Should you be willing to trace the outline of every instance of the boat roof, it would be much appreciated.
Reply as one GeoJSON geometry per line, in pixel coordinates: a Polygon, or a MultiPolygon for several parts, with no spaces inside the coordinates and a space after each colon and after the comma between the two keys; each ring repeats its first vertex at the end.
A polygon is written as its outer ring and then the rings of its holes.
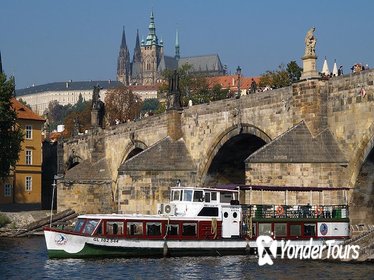
{"type": "MultiPolygon", "coordinates": [[[[211,221],[212,217],[210,216],[203,216],[193,217],[187,216],[189,217],[183,216],[154,215],[136,214],[118,214],[112,213],[114,214],[87,214],[79,215],[78,218],[81,219],[94,219],[99,220],[103,219],[108,220],[132,220],[137,221],[141,220],[143,221],[147,220],[151,221],[170,220],[176,221],[174,220],[181,220],[185,221],[194,220],[207,220],[211,221]]],[[[217,217],[213,217],[214,218],[220,219],[217,217]]]]}
{"type": "Polygon", "coordinates": [[[223,192],[221,191],[230,192],[238,192],[239,190],[239,186],[237,185],[233,185],[231,186],[236,186],[236,188],[234,187],[230,188],[212,187],[213,188],[207,187],[182,187],[184,186],[176,187],[171,187],[171,190],[197,190],[212,191],[223,192]]]}
{"type": "Polygon", "coordinates": [[[245,185],[230,184],[226,185],[221,185],[216,187],[216,189],[233,190],[250,190],[277,191],[295,191],[299,192],[320,191],[332,191],[345,190],[349,190],[352,188],[346,187],[330,187],[326,186],[320,187],[296,186],[274,186],[252,185],[245,185]]]}

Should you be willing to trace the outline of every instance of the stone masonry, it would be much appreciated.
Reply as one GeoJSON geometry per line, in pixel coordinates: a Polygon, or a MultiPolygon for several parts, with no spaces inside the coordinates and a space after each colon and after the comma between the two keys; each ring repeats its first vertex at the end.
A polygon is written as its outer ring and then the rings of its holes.
{"type": "MultiPolygon", "coordinates": [[[[356,181],[361,169],[374,145],[374,85],[374,71],[370,70],[355,74],[335,77],[327,81],[315,80],[303,81],[284,88],[245,96],[239,99],[228,99],[189,107],[176,114],[171,112],[146,118],[138,122],[132,122],[92,132],[65,142],[64,149],[64,162],[74,153],[82,162],[70,170],[75,169],[86,160],[91,160],[91,164],[103,157],[107,163],[111,184],[110,188],[114,206],[113,211],[117,210],[129,212],[146,211],[152,212],[156,203],[166,199],[166,191],[175,184],[176,179],[180,179],[183,185],[203,185],[209,168],[214,158],[227,141],[242,134],[253,134],[267,143],[261,150],[271,149],[270,144],[281,136],[292,132],[302,121],[310,135],[306,139],[314,145],[323,145],[311,152],[319,151],[318,158],[305,158],[302,162],[274,159],[270,162],[255,162],[249,158],[246,167],[246,182],[253,184],[325,187],[352,187],[349,198],[353,206],[356,181]],[[166,169],[152,170],[152,166],[168,166],[152,158],[155,153],[146,153],[148,149],[165,149],[164,145],[168,135],[167,145],[173,146],[181,134],[184,152],[183,156],[172,160],[187,161],[190,169],[186,170],[166,169]],[[142,170],[130,170],[130,162],[143,153],[142,161],[147,163],[142,170]],[[134,150],[143,152],[130,159],[134,150]]],[[[304,143],[296,138],[286,137],[290,147],[303,151],[304,143]]],[[[357,220],[372,209],[364,205],[355,208],[357,220]]],[[[59,196],[64,183],[59,181],[59,196]]],[[[339,200],[342,194],[336,194],[335,200],[339,200]]],[[[69,180],[68,171],[64,179],[69,180]]],[[[78,180],[72,184],[80,184],[78,180]]]]}

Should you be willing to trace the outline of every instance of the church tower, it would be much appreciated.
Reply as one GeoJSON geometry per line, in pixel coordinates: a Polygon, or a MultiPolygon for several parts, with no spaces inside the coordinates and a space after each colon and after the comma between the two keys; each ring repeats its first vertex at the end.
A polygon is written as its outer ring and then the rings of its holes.
{"type": "Polygon", "coordinates": [[[120,47],[118,59],[117,64],[117,80],[121,82],[126,85],[129,85],[130,71],[130,54],[126,43],[125,28],[123,27],[122,39],[120,47]]]}
{"type": "Polygon", "coordinates": [[[158,73],[158,67],[161,60],[163,56],[163,42],[158,40],[156,33],[153,11],[152,10],[150,18],[149,32],[146,38],[145,43],[142,39],[141,49],[142,63],[142,79],[143,77],[142,85],[154,85],[160,77],[160,73],[158,73]]]}
{"type": "Polygon", "coordinates": [[[179,37],[178,30],[176,30],[176,34],[175,49],[175,59],[178,60],[180,59],[180,52],[179,41],[179,37]]]}
{"type": "Polygon", "coordinates": [[[1,55],[1,51],[0,53],[0,74],[3,73],[2,64],[1,55]]]}
{"type": "Polygon", "coordinates": [[[139,32],[137,29],[136,42],[134,50],[133,59],[131,67],[131,84],[142,84],[142,56],[139,38],[139,32]]]}

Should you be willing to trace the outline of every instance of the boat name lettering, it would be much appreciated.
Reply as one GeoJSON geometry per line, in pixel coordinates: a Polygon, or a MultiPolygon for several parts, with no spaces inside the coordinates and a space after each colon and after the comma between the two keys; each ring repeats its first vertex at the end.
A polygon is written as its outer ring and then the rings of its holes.
{"type": "Polygon", "coordinates": [[[98,242],[114,243],[118,243],[119,241],[118,239],[112,238],[99,238],[95,237],[93,240],[93,241],[98,242]]]}

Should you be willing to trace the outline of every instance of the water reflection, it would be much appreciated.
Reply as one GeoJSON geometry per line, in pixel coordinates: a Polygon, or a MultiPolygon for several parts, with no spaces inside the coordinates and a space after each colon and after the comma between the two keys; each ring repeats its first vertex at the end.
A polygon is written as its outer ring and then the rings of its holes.
{"type": "Polygon", "coordinates": [[[318,261],[288,261],[276,259],[273,266],[258,267],[257,258],[245,256],[205,257],[193,257],[144,259],[61,259],[48,259],[45,246],[44,238],[0,239],[0,279],[97,279],[101,278],[108,279],[300,279],[306,278],[311,279],[373,279],[374,271],[374,264],[333,263],[318,261]]]}

